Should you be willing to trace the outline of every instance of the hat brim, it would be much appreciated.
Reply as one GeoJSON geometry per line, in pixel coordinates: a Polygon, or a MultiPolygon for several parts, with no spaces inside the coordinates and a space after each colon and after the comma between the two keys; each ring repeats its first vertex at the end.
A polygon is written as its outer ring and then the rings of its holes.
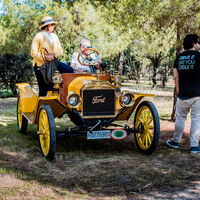
{"type": "Polygon", "coordinates": [[[46,26],[50,24],[57,24],[59,23],[55,21],[53,22],[49,22],[41,25],[39,28],[40,29],[45,26],[46,26]]]}

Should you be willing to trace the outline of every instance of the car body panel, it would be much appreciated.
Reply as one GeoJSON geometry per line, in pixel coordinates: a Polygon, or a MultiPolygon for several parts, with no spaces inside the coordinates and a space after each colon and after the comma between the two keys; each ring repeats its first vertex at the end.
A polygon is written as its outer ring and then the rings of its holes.
{"type": "MultiPolygon", "coordinates": [[[[52,108],[53,114],[55,118],[62,115],[66,112],[72,110],[66,103],[66,97],[73,92],[81,96],[82,98],[84,90],[102,90],[111,89],[115,90],[116,88],[111,82],[111,78],[109,74],[87,74],[83,73],[81,74],[62,74],[63,83],[59,90],[60,91],[48,91],[47,96],[43,97],[38,97],[34,92],[31,87],[28,83],[20,83],[16,84],[19,89],[20,98],[22,106],[22,113],[31,123],[36,124],[38,123],[38,117],[39,107],[43,104],[48,104],[52,108]]],[[[118,98],[115,91],[115,113],[111,115],[103,116],[99,115],[93,116],[84,116],[82,110],[83,112],[83,102],[76,109],[84,119],[91,118],[95,119],[100,118],[111,118],[116,117],[118,113],[121,113],[116,120],[128,120],[131,116],[134,110],[144,96],[152,97],[155,96],[151,94],[147,94],[131,93],[135,96],[135,101],[133,105],[127,108],[125,108],[121,105],[119,97],[118,98]]]]}

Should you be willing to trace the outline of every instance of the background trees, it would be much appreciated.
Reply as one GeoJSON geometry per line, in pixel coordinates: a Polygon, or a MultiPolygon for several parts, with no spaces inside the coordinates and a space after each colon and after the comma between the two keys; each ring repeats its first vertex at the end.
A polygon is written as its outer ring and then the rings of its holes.
{"type": "Polygon", "coordinates": [[[108,63],[107,71],[117,70],[121,73],[126,75],[130,79],[136,79],[139,83],[142,72],[150,72],[152,82],[152,86],[156,86],[158,78],[164,87],[172,65],[175,55],[175,50],[180,47],[184,36],[188,33],[200,33],[200,2],[197,0],[190,0],[186,1],[180,0],[168,0],[164,1],[154,0],[115,0],[111,1],[99,0],[85,0],[81,1],[77,0],[31,0],[27,1],[23,0],[4,0],[1,7],[0,18],[0,54],[3,55],[7,53],[12,54],[29,54],[32,39],[39,30],[38,28],[43,16],[50,15],[54,17],[60,24],[55,28],[64,49],[64,54],[61,60],[69,61],[73,51],[78,50],[81,37],[92,39],[93,47],[98,49],[101,53],[103,57],[108,63]]]}

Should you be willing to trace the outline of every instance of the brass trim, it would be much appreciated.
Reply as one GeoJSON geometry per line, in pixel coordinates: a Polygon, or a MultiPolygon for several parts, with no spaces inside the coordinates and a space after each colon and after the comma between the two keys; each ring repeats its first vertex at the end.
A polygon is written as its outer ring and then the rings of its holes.
{"type": "Polygon", "coordinates": [[[130,92],[122,91],[120,98],[120,104],[124,107],[130,107],[134,104],[135,100],[135,98],[134,94],[130,92]],[[132,96],[131,102],[130,103],[126,105],[123,101],[123,97],[127,94],[128,94],[132,96]]]}
{"type": "Polygon", "coordinates": [[[93,81],[83,86],[82,90],[93,89],[115,89],[115,88],[110,82],[106,81],[97,80],[93,80],[93,81]]]}

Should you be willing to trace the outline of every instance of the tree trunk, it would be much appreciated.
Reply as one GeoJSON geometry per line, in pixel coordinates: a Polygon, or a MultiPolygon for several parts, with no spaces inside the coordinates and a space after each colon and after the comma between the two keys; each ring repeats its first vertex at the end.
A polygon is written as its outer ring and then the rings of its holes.
{"type": "Polygon", "coordinates": [[[164,77],[162,80],[162,87],[165,88],[165,85],[166,81],[164,77]]]}
{"type": "Polygon", "coordinates": [[[173,97],[173,107],[171,117],[171,121],[173,121],[174,122],[176,118],[175,114],[176,112],[176,107],[177,95],[176,88],[174,88],[173,97]]]}
{"type": "MultiPolygon", "coordinates": [[[[171,117],[171,121],[175,121],[176,117],[175,115],[176,107],[177,97],[176,88],[174,88],[173,97],[173,107],[171,117]]],[[[180,23],[178,19],[177,21],[177,28],[176,26],[177,30],[177,41],[180,41],[180,23]]],[[[176,55],[177,57],[180,53],[180,49],[177,48],[176,53],[176,55]]]]}
{"type": "Polygon", "coordinates": [[[135,67],[136,81],[137,85],[138,84],[140,83],[140,73],[141,75],[140,63],[138,62],[136,62],[135,67]]]}
{"type": "Polygon", "coordinates": [[[156,86],[156,67],[154,65],[153,69],[153,73],[152,80],[153,85],[152,88],[156,86]]]}
{"type": "Polygon", "coordinates": [[[118,70],[120,75],[124,74],[123,73],[123,65],[124,57],[124,53],[123,50],[120,54],[119,61],[119,69],[118,70]]]}
{"type": "Polygon", "coordinates": [[[164,65],[164,73],[162,79],[162,87],[165,88],[165,85],[167,81],[167,75],[168,69],[167,65],[164,65]]]}
{"type": "Polygon", "coordinates": [[[140,82],[140,74],[141,73],[137,72],[136,79],[136,84],[139,84],[140,82]]]}

